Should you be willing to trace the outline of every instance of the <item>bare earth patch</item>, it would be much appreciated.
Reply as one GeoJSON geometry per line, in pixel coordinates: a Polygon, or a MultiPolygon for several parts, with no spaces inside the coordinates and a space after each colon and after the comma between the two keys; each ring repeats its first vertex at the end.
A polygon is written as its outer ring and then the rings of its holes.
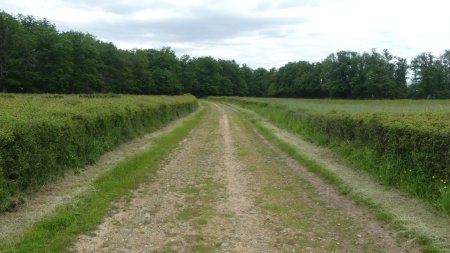
{"type": "Polygon", "coordinates": [[[335,190],[268,143],[252,129],[240,114],[222,105],[211,104],[209,111],[197,128],[193,130],[161,166],[157,173],[149,176],[149,182],[114,204],[108,217],[93,231],[80,236],[71,249],[78,252],[415,252],[420,250],[415,243],[406,241],[374,219],[370,214],[339,195],[335,190]]]}
{"type": "Polygon", "coordinates": [[[35,193],[27,197],[24,204],[20,206],[13,212],[0,213],[0,240],[8,240],[21,234],[23,230],[47,214],[51,213],[57,207],[72,200],[76,196],[89,189],[93,181],[104,172],[111,168],[126,157],[146,148],[150,146],[155,138],[169,132],[189,118],[193,117],[195,113],[186,117],[176,120],[170,123],[165,127],[157,131],[123,144],[113,150],[102,155],[98,162],[92,165],[87,166],[76,173],[72,172],[68,172],[64,176],[45,186],[35,193]]]}

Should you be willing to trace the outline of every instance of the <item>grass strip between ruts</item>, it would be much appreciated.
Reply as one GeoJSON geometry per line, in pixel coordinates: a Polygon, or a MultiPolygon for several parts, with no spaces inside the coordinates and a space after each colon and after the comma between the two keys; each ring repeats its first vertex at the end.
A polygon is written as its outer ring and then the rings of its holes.
{"type": "Polygon", "coordinates": [[[207,109],[203,109],[199,113],[190,119],[186,120],[172,131],[156,139],[148,149],[128,158],[121,162],[111,170],[100,176],[95,180],[90,190],[76,198],[73,201],[58,208],[50,215],[37,222],[24,232],[23,236],[12,242],[0,242],[0,252],[61,252],[68,251],[68,247],[74,240],[81,233],[91,230],[97,226],[101,220],[108,212],[111,202],[128,193],[130,189],[136,188],[140,184],[147,180],[149,174],[155,172],[160,161],[164,159],[169,153],[199,122],[204,116],[207,109]]]}
{"type": "Polygon", "coordinates": [[[341,194],[349,196],[357,204],[363,204],[373,211],[378,219],[386,222],[399,231],[401,235],[407,238],[415,237],[422,247],[423,251],[428,253],[441,252],[445,252],[432,242],[431,238],[415,231],[412,231],[404,227],[388,210],[384,210],[383,208],[376,204],[366,197],[359,194],[355,194],[353,190],[338,177],[334,174],[315,161],[306,157],[298,152],[296,148],[279,138],[261,123],[261,119],[255,117],[251,114],[245,111],[239,110],[253,126],[261,134],[271,143],[289,155],[312,172],[318,175],[330,183],[336,186],[341,193],[341,194]]]}

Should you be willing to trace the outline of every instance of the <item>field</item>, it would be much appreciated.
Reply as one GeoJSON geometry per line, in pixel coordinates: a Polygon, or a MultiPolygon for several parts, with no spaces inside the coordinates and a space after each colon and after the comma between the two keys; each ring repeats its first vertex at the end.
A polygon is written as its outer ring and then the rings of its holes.
{"type": "Polygon", "coordinates": [[[30,95],[8,94],[0,96],[0,211],[13,208],[22,201],[21,195],[28,192],[33,191],[54,178],[62,175],[69,169],[73,170],[94,162],[104,152],[110,150],[122,142],[159,128],[168,122],[193,111],[198,106],[195,97],[188,95],[175,97],[165,96],[97,95],[30,95]]]}
{"type": "Polygon", "coordinates": [[[0,252],[115,252],[119,251],[190,252],[447,252],[450,247],[450,220],[446,214],[447,175],[442,151],[448,149],[448,114],[447,101],[355,101],[272,99],[217,97],[198,101],[190,95],[172,97],[164,96],[30,96],[15,95],[2,97],[2,106],[9,119],[2,121],[3,136],[2,157],[2,170],[9,175],[18,170],[16,177],[3,177],[9,199],[15,206],[0,214],[0,252]],[[434,141],[434,150],[427,149],[427,140],[434,141]],[[25,204],[13,203],[24,195],[25,204]],[[56,163],[70,160],[71,165],[56,163]],[[430,176],[425,168],[434,172],[430,176]],[[65,158],[74,155],[73,161],[65,158]]]}
{"type": "Polygon", "coordinates": [[[313,112],[328,112],[334,110],[352,112],[354,113],[359,112],[368,113],[366,112],[379,113],[404,113],[408,114],[427,113],[433,113],[437,112],[450,113],[450,100],[350,100],[328,99],[302,99],[280,98],[243,98],[241,100],[258,102],[262,102],[279,105],[284,105],[291,109],[313,112]]]}
{"type": "Polygon", "coordinates": [[[450,100],[391,100],[375,101],[300,99],[248,98],[218,98],[221,100],[237,104],[254,110],[279,126],[300,134],[310,140],[329,147],[336,151],[357,167],[368,171],[383,183],[397,187],[412,195],[422,197],[430,201],[437,207],[445,212],[450,212],[450,194],[448,189],[450,176],[450,100]]]}

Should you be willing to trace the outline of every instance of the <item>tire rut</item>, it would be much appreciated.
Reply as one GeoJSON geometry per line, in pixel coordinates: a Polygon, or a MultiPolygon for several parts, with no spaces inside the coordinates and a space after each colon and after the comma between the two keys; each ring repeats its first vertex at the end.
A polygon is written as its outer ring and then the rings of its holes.
{"type": "Polygon", "coordinates": [[[220,113],[220,127],[223,138],[224,146],[224,150],[223,157],[224,165],[219,173],[221,178],[225,179],[226,185],[226,191],[227,199],[220,205],[216,208],[232,214],[233,228],[229,229],[233,236],[229,240],[222,244],[226,246],[225,249],[230,252],[276,252],[275,248],[272,246],[274,237],[273,232],[268,230],[264,225],[265,219],[258,209],[255,204],[255,197],[253,193],[249,188],[248,175],[242,172],[243,167],[236,158],[235,144],[233,140],[228,116],[222,108],[217,106],[220,113]]]}

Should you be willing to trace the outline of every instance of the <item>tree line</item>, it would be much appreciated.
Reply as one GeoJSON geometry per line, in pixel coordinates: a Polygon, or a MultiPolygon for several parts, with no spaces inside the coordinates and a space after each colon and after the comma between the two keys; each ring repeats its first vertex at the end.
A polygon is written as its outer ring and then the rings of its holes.
{"type": "Polygon", "coordinates": [[[342,51],[331,54],[320,62],[301,61],[288,63],[280,68],[267,70],[263,68],[252,69],[245,64],[241,65],[232,60],[215,59],[211,57],[192,57],[185,55],[178,58],[174,51],[167,47],[158,50],[152,49],[121,50],[112,43],[97,40],[93,35],[74,31],[58,32],[54,24],[45,19],[40,20],[30,16],[14,16],[0,11],[0,91],[8,92],[61,93],[109,93],[154,94],[174,94],[191,93],[199,97],[214,95],[227,96],[268,96],[272,97],[335,98],[360,98],[364,99],[395,98],[450,98],[450,50],[446,50],[442,55],[436,56],[431,53],[423,53],[413,59],[408,63],[406,59],[391,55],[388,50],[359,53],[351,51],[342,51]]]}

